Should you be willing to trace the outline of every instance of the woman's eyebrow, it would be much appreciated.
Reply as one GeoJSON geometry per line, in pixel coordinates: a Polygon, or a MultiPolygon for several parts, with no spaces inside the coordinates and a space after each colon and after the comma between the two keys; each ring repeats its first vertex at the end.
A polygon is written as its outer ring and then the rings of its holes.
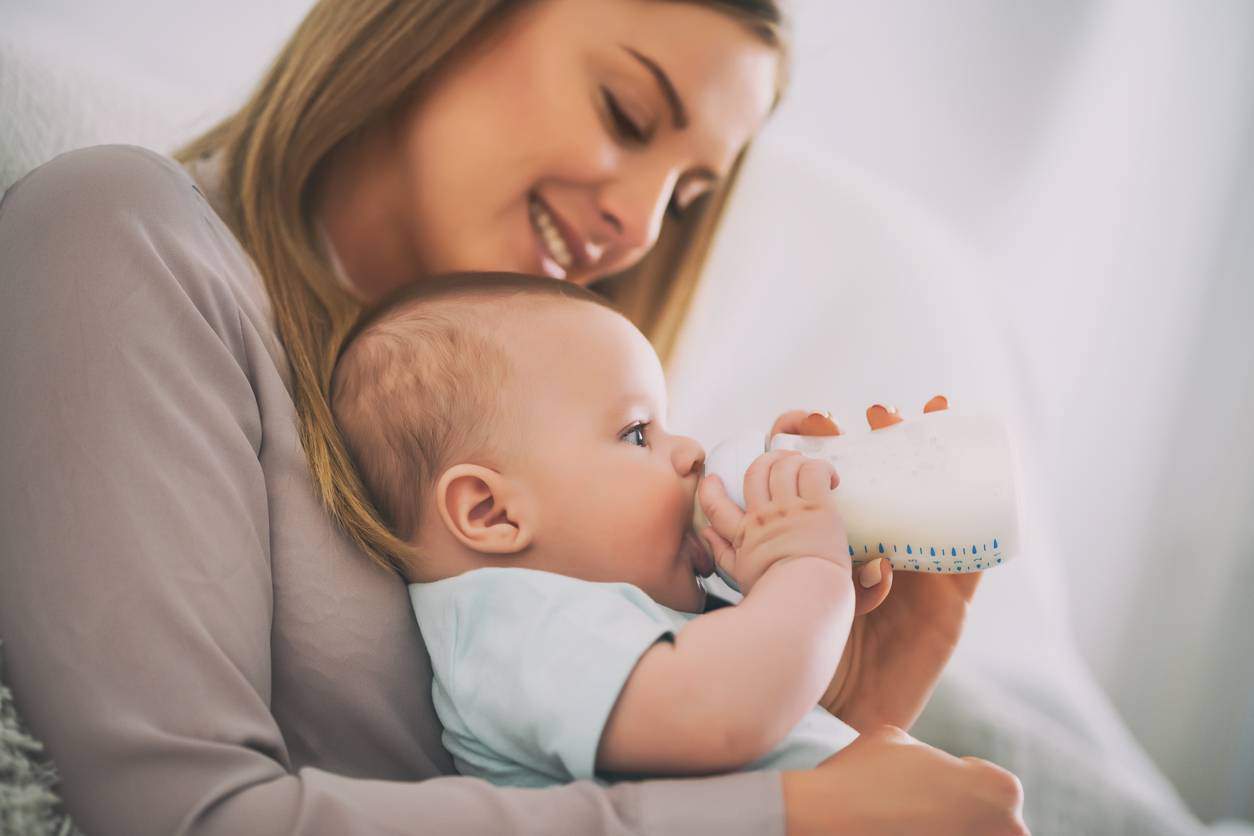
{"type": "Polygon", "coordinates": [[[688,125],[688,119],[686,109],[683,102],[666,72],[653,60],[627,45],[621,45],[623,49],[644,66],[654,78],[671,108],[674,126],[678,130],[684,130],[688,125]]]}
{"type": "MultiPolygon", "coordinates": [[[[678,130],[684,130],[689,124],[687,112],[684,104],[668,75],[655,61],[629,46],[621,45],[623,49],[644,66],[654,78],[671,109],[674,126],[678,130]]],[[[718,172],[707,166],[700,166],[686,173],[688,177],[705,180],[714,185],[723,178],[718,172]]]]}

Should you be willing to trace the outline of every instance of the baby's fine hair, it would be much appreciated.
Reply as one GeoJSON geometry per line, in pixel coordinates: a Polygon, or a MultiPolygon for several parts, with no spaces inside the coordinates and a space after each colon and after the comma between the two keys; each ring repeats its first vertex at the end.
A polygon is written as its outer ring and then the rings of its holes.
{"type": "Polygon", "coordinates": [[[451,464],[472,457],[490,465],[510,446],[509,435],[517,425],[500,395],[512,369],[507,346],[499,335],[503,323],[528,313],[528,302],[590,302],[616,311],[607,299],[583,287],[560,280],[521,274],[475,272],[437,277],[400,289],[363,313],[341,343],[330,386],[330,404],[334,420],[365,488],[381,518],[395,536],[411,545],[419,528],[424,497],[440,473],[451,464]]]}

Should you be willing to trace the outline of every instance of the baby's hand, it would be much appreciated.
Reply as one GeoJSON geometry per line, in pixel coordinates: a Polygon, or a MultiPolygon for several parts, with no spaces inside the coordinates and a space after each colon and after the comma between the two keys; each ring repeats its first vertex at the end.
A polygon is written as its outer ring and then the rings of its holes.
{"type": "Polygon", "coordinates": [[[745,511],[741,510],[728,496],[717,476],[706,476],[697,492],[702,509],[711,524],[700,532],[709,544],[720,567],[734,578],[746,597],[759,578],[775,563],[801,556],[821,557],[851,570],[847,534],[832,494],[840,479],[830,461],[805,456],[795,451],[772,451],[759,456],[748,468],[744,481],[745,511]]]}

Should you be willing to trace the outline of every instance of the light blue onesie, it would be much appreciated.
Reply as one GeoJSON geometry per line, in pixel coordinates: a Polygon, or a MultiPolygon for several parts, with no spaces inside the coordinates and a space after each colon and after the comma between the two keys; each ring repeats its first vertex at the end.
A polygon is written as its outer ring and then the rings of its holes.
{"type": "MultiPolygon", "coordinates": [[[[548,572],[514,568],[484,568],[432,583],[409,585],[411,601],[432,661],[434,706],[444,727],[443,741],[461,774],[484,778],[500,786],[537,787],[595,778],[595,753],[608,716],[638,659],[657,640],[670,639],[698,614],[674,611],[657,603],[632,584],[590,582],[548,572]]],[[[854,740],[857,732],[816,705],[775,749],[744,769],[810,769],[854,740]]]]}

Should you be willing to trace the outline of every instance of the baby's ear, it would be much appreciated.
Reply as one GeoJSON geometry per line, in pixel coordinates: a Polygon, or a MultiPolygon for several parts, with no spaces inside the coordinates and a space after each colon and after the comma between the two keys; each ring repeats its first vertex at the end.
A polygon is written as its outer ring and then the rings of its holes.
{"type": "Polygon", "coordinates": [[[449,532],[465,546],[475,551],[491,554],[514,554],[526,548],[533,538],[533,521],[524,508],[524,499],[503,476],[490,468],[469,464],[457,464],[448,468],[437,482],[433,498],[440,517],[449,532]]]}

